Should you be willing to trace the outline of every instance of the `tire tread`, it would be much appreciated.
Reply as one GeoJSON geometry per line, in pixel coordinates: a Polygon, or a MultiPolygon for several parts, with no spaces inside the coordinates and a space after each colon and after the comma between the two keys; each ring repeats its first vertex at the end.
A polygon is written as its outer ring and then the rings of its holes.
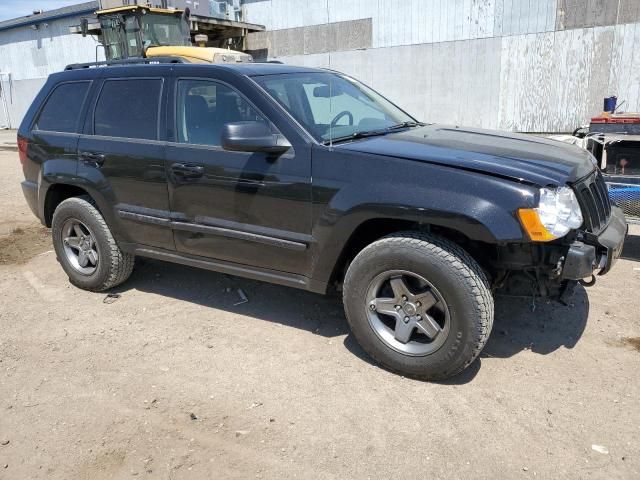
{"type": "Polygon", "coordinates": [[[110,261],[107,278],[100,284],[94,287],[87,288],[88,290],[98,292],[104,291],[112,288],[126,281],[133,271],[135,256],[121,250],[117,244],[104,218],[101,214],[92,198],[88,196],[70,197],[59,204],[56,210],[64,205],[69,206],[75,206],[82,209],[96,221],[105,236],[107,240],[107,246],[109,253],[108,257],[110,261]]]}
{"type": "MultiPolygon", "coordinates": [[[[477,306],[479,315],[478,321],[474,323],[476,330],[472,336],[473,348],[471,353],[462,364],[452,365],[451,369],[445,369],[438,373],[430,373],[426,375],[412,374],[414,378],[433,380],[439,380],[451,377],[458,374],[475,361],[487,342],[493,325],[494,315],[494,302],[489,282],[485,273],[480,266],[466,250],[448,239],[429,233],[417,231],[403,231],[388,235],[364,248],[356,257],[355,261],[362,255],[371,255],[377,250],[407,247],[415,250],[420,255],[432,255],[440,258],[448,264],[456,274],[460,281],[466,283],[472,292],[474,301],[477,306]]],[[[374,360],[388,369],[397,373],[403,373],[389,364],[379,355],[374,351],[368,351],[374,360]]],[[[349,284],[352,270],[348,269],[345,279],[345,285],[349,284]]],[[[347,288],[342,293],[346,303],[347,288]]]]}

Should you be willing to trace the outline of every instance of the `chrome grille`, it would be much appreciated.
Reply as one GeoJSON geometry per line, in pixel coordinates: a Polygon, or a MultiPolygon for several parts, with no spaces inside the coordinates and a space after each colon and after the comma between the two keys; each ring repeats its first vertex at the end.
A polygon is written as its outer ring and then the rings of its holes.
{"type": "Polygon", "coordinates": [[[587,231],[594,233],[598,233],[607,225],[611,212],[611,204],[608,193],[607,188],[601,173],[598,169],[592,174],[574,185],[573,187],[581,207],[584,218],[584,226],[587,231]]]}

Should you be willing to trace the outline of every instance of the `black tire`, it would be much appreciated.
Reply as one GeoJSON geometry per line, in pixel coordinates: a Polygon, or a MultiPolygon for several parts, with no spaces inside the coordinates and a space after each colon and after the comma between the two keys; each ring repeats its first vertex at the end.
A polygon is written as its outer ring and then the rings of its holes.
{"type": "Polygon", "coordinates": [[[449,240],[434,235],[418,232],[402,232],[390,235],[369,245],[358,254],[349,267],[344,281],[343,298],[346,315],[354,336],[363,349],[382,366],[397,373],[426,380],[437,380],[451,377],[461,372],[477,358],[488,339],[493,324],[494,302],[485,273],[474,259],[463,249],[449,240]],[[423,355],[409,355],[394,348],[377,333],[371,322],[367,294],[374,279],[391,271],[408,271],[426,279],[448,305],[450,327],[443,343],[433,352],[423,355]]]}
{"type": "Polygon", "coordinates": [[[93,203],[92,199],[87,196],[68,198],[60,203],[54,213],[52,223],[52,231],[53,243],[57,258],[72,284],[82,289],[97,292],[107,290],[126,281],[132,272],[135,257],[121,250],[115,241],[104,219],[93,203]],[[99,258],[94,272],[90,274],[82,274],[72,265],[65,250],[63,239],[63,225],[70,219],[77,219],[87,227],[93,235],[99,258]]]}

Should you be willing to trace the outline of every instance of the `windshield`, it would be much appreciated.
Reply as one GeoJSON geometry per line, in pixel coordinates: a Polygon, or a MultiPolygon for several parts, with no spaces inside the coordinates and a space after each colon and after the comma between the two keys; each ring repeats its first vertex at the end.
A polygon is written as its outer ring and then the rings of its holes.
{"type": "Polygon", "coordinates": [[[253,78],[279,103],[319,142],[328,143],[334,140],[356,136],[363,133],[382,130],[403,124],[417,121],[380,95],[364,85],[348,77],[328,72],[296,73],[278,75],[258,76],[253,78]]]}
{"type": "Polygon", "coordinates": [[[186,27],[185,23],[181,17],[174,15],[152,13],[148,13],[140,16],[143,40],[146,47],[153,46],[187,46],[191,44],[187,39],[188,35],[184,31],[186,27]]]}

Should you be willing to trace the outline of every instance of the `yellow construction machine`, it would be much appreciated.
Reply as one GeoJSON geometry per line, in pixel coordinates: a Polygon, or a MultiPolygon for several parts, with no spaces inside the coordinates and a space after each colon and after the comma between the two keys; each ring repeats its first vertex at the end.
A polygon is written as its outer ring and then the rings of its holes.
{"type": "MultiPolygon", "coordinates": [[[[184,61],[192,63],[241,63],[254,61],[251,55],[230,49],[192,45],[189,22],[189,10],[159,8],[140,5],[132,5],[100,10],[95,13],[99,24],[99,38],[104,49],[105,57],[108,62],[136,58],[179,57],[184,61]]],[[[76,31],[85,35],[95,33],[97,25],[90,29],[88,19],[84,19],[76,31]]],[[[195,39],[198,44],[205,45],[207,41],[206,35],[196,35],[195,39]]]]}

